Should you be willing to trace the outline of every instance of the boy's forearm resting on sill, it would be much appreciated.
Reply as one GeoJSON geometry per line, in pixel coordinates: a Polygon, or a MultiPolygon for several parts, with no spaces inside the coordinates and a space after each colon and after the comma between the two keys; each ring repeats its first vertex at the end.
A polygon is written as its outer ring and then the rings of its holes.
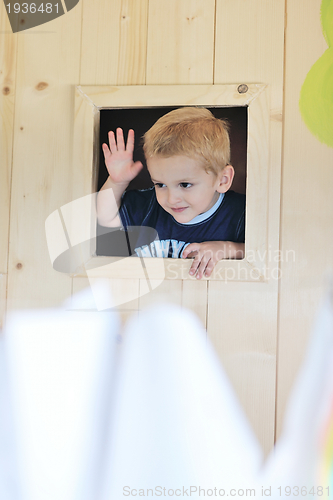
{"type": "Polygon", "coordinates": [[[196,279],[200,279],[204,276],[209,278],[217,262],[223,259],[243,259],[245,244],[226,241],[207,241],[209,242],[197,243],[192,243],[187,246],[183,252],[182,258],[194,258],[192,265],[189,272],[190,275],[196,275],[196,279]]]}

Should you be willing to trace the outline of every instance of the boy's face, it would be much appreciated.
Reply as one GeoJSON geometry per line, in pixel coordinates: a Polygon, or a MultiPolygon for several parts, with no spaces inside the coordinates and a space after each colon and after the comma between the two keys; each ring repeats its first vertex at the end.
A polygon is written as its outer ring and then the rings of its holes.
{"type": "Polygon", "coordinates": [[[209,210],[216,202],[220,193],[225,192],[229,189],[233,178],[234,172],[232,167],[228,166],[217,176],[210,172],[206,172],[199,161],[185,156],[173,156],[168,158],[156,156],[147,159],[147,164],[150,175],[155,186],[157,200],[164,210],[172,215],[177,222],[184,223],[189,222],[196,216],[209,210]]]}

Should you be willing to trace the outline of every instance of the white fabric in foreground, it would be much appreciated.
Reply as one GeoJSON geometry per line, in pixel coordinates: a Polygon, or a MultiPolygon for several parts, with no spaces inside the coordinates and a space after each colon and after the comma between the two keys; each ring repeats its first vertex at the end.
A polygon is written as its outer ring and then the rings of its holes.
{"type": "Polygon", "coordinates": [[[0,500],[122,500],[130,489],[149,489],[162,488],[188,490],[184,496],[197,500],[211,495],[199,495],[198,489],[222,488],[226,491],[255,488],[256,496],[286,499],[296,494],[292,487],[307,487],[307,494],[300,493],[302,498],[314,500],[310,487],[318,485],[317,471],[325,443],[320,442],[333,398],[333,321],[332,302],[328,299],[319,315],[305,361],[292,394],[282,436],[270,458],[260,474],[261,452],[230,385],[206,337],[204,330],[193,314],[172,306],[160,306],[142,313],[128,324],[119,367],[116,358],[119,322],[115,312],[90,312],[96,308],[94,296],[89,291],[76,295],[70,306],[73,310],[57,309],[14,313],[9,317],[4,335],[0,340],[0,500]],[[290,496],[283,486],[290,486],[292,491],[290,496]]]}
{"type": "Polygon", "coordinates": [[[299,492],[303,486],[302,499],[314,499],[313,493],[309,493],[313,487],[322,486],[325,492],[328,484],[320,484],[319,471],[322,449],[327,443],[321,442],[325,436],[325,430],[333,399],[333,319],[332,298],[328,295],[318,314],[315,322],[305,358],[290,397],[284,421],[283,431],[260,476],[258,482],[272,487],[272,492],[279,493],[278,487],[282,487],[280,499],[290,498],[289,490],[285,493],[284,486],[291,486],[292,495],[297,494],[297,489],[292,489],[299,487],[299,492]]]}
{"type": "Polygon", "coordinates": [[[9,392],[9,385],[6,354],[5,349],[4,335],[2,333],[0,336],[0,499],[9,500],[18,500],[21,498],[20,493],[20,485],[18,479],[18,468],[16,460],[15,435],[15,429],[13,423],[13,417],[11,401],[11,395],[9,392]]]}
{"type": "MultiPolygon", "coordinates": [[[[63,309],[14,312],[8,319],[5,334],[5,351],[14,419],[13,424],[15,430],[17,466],[15,472],[16,480],[21,489],[20,500],[91,500],[96,498],[101,481],[105,438],[111,410],[110,406],[114,380],[115,358],[119,321],[115,313],[85,312],[67,312],[63,309]]],[[[87,308],[92,306],[82,293],[81,300],[87,308]]],[[[3,411],[4,401],[3,397],[0,403],[3,411]]],[[[12,496],[1,498],[12,500],[12,496]]],[[[0,453],[7,453],[5,448],[0,453]]]]}
{"type": "MultiPolygon", "coordinates": [[[[103,500],[119,500],[124,498],[124,487],[143,489],[154,488],[159,485],[168,489],[195,486],[203,488],[250,488],[261,464],[261,450],[237,401],[229,382],[208,341],[201,325],[192,313],[170,305],[157,307],[141,313],[139,319],[131,320],[126,330],[118,376],[115,404],[116,411],[112,437],[108,447],[110,453],[103,500]]],[[[199,499],[199,494],[192,493],[191,499],[199,499]]]]}

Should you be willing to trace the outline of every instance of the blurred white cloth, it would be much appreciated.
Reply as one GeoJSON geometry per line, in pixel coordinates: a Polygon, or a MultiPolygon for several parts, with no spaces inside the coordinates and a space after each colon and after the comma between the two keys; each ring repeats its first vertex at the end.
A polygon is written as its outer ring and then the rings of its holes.
{"type": "Polygon", "coordinates": [[[321,462],[323,447],[321,440],[333,398],[333,323],[332,302],[329,298],[320,312],[308,350],[308,354],[291,397],[283,433],[274,452],[263,467],[261,450],[226,376],[199,322],[192,313],[174,306],[160,306],[141,312],[127,324],[123,343],[118,357],[120,323],[116,312],[97,310],[96,302],[109,291],[101,286],[92,290],[83,291],[59,309],[16,312],[9,316],[4,334],[0,341],[0,500],[119,500],[132,495],[157,498],[171,495],[195,499],[210,496],[232,496],[237,499],[245,496],[245,490],[255,488],[256,496],[263,496],[261,487],[270,488],[270,498],[281,499],[296,495],[293,487],[306,487],[306,495],[299,493],[304,498],[315,498],[310,487],[318,485],[318,467],[321,462]],[[231,494],[231,489],[243,489],[243,493],[231,494]],[[291,495],[286,492],[285,486],[291,487],[291,495]]]}
{"type": "MultiPolygon", "coordinates": [[[[115,357],[119,327],[118,317],[114,313],[87,311],[67,311],[63,309],[48,309],[15,312],[8,316],[1,353],[7,363],[7,373],[1,373],[1,384],[7,377],[13,418],[11,430],[8,425],[8,417],[5,423],[12,438],[1,451],[2,459],[14,446],[13,475],[20,488],[20,492],[15,492],[4,478],[0,487],[7,490],[0,500],[90,500],[95,498],[101,479],[105,438],[110,415],[115,365],[115,357]]],[[[89,296],[82,292],[76,300],[76,306],[84,304],[87,309],[96,309],[95,304],[90,302],[89,296]]],[[[3,390],[0,405],[0,414],[5,415],[10,414],[3,390]]]]}
{"type": "Polygon", "coordinates": [[[19,500],[20,496],[19,490],[20,486],[17,476],[18,468],[16,459],[15,436],[13,421],[13,416],[9,390],[9,385],[6,354],[5,354],[4,338],[2,334],[0,337],[0,499],[19,500]]]}
{"type": "Polygon", "coordinates": [[[320,483],[320,468],[323,454],[325,430],[333,401],[333,320],[332,297],[328,295],[317,316],[307,350],[306,356],[291,394],[284,421],[283,431],[260,476],[259,482],[270,486],[278,493],[277,487],[282,486],[280,499],[290,498],[289,490],[284,490],[285,486],[291,487],[291,495],[296,494],[299,486],[299,494],[305,499],[317,498],[313,493],[309,493],[314,486],[314,493],[318,485],[323,487],[323,496],[317,495],[322,498],[327,498],[325,488],[330,485],[320,483]]]}
{"type": "MultiPolygon", "coordinates": [[[[133,319],[127,326],[118,375],[114,424],[108,448],[110,455],[102,500],[120,500],[130,490],[136,490],[138,495],[141,488],[147,496],[147,489],[163,488],[183,491],[183,486],[190,494],[190,486],[208,489],[250,487],[261,465],[262,456],[261,450],[243,413],[227,378],[206,338],[206,334],[198,320],[192,313],[171,305],[155,307],[140,314],[139,320],[133,319]]],[[[192,500],[199,498],[199,489],[191,493],[192,500]]],[[[155,491],[153,498],[158,498],[159,489],[155,491]]]]}

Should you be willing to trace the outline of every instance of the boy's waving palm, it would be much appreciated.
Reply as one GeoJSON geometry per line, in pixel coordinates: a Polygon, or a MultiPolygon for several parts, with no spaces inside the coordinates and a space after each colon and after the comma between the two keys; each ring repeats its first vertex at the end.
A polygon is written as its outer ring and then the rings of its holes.
{"type": "Polygon", "coordinates": [[[97,199],[97,207],[98,221],[100,225],[108,227],[117,227],[122,226],[118,212],[121,202],[121,198],[128,185],[137,175],[143,166],[141,161],[133,162],[134,140],[134,132],[131,128],[128,133],[126,148],[122,128],[117,128],[116,133],[116,139],[114,134],[111,130],[108,135],[109,141],[109,146],[104,142],[102,148],[109,176],[99,192],[97,199]]]}
{"type": "Polygon", "coordinates": [[[112,183],[119,185],[125,185],[125,189],[130,181],[135,178],[143,166],[140,161],[134,162],[133,163],[134,140],[134,131],[130,128],[128,135],[126,146],[124,140],[123,131],[121,128],[117,128],[116,133],[116,139],[114,132],[110,131],[108,135],[109,141],[109,147],[105,142],[102,146],[106,166],[112,183]]]}

